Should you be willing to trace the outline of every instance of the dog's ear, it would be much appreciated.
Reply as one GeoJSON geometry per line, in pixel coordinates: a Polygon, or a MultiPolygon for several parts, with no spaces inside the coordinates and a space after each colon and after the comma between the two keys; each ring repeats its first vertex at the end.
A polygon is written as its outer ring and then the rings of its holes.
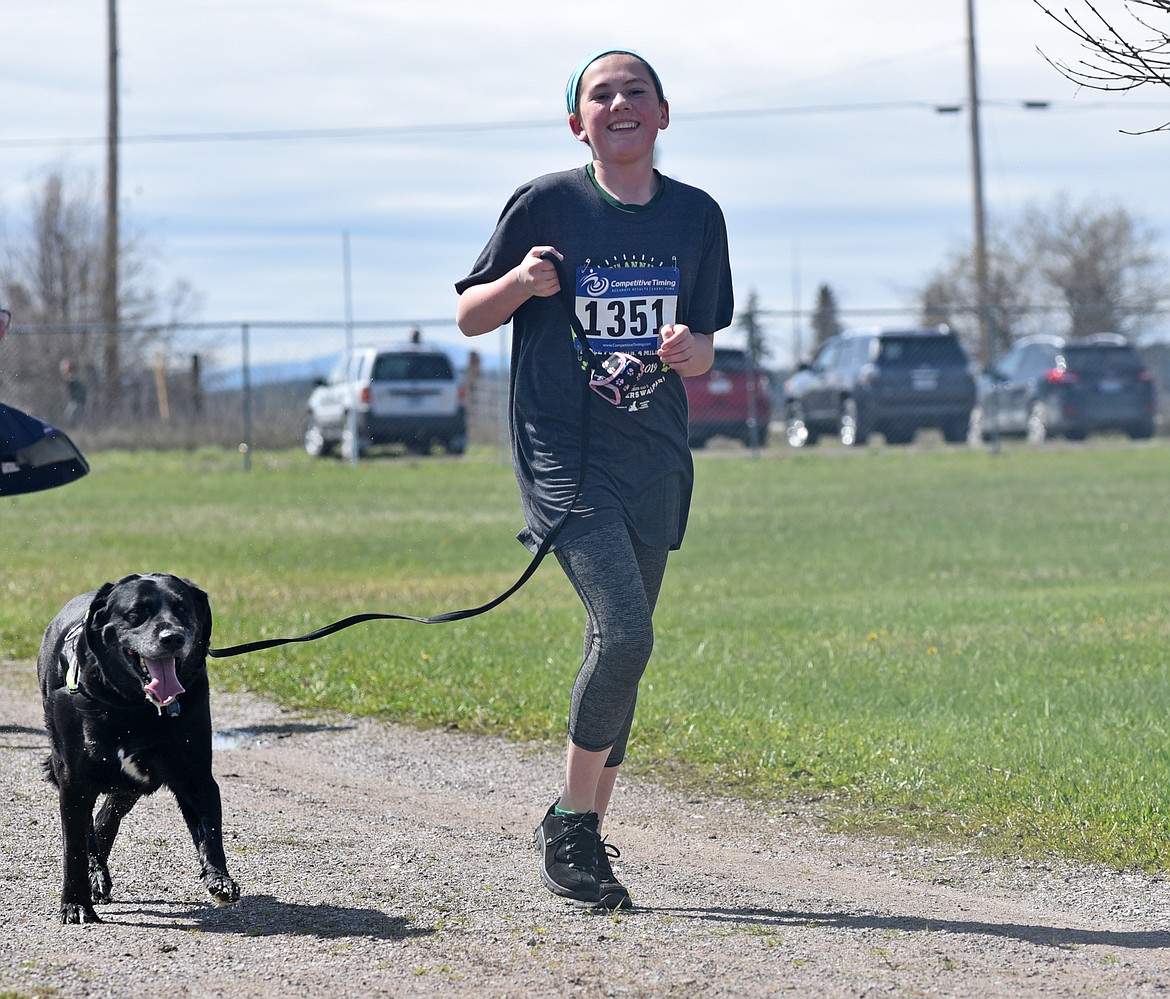
{"type": "Polygon", "coordinates": [[[182,577],[181,582],[188,588],[194,604],[196,614],[200,623],[200,633],[198,641],[198,653],[201,657],[205,657],[210,646],[212,631],[213,619],[208,596],[201,588],[188,579],[182,577]]]}
{"type": "Polygon", "coordinates": [[[91,645],[100,644],[103,630],[108,621],[108,609],[107,605],[108,597],[117,584],[110,582],[106,582],[100,587],[91,600],[86,616],[84,631],[87,639],[91,645]]]}
{"type": "Polygon", "coordinates": [[[91,601],[86,617],[85,634],[92,647],[104,645],[103,637],[105,629],[109,623],[109,615],[108,600],[111,593],[118,587],[130,581],[141,578],[138,574],[131,574],[123,577],[114,582],[106,582],[98,590],[91,601]]]}

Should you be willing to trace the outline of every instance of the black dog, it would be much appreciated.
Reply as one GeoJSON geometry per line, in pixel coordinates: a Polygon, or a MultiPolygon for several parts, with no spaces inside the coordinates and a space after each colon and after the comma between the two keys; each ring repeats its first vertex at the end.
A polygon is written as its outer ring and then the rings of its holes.
{"type": "Polygon", "coordinates": [[[141,797],[166,786],[173,792],[199,855],[203,881],[217,906],[237,902],[240,890],[227,871],[222,839],[220,790],[212,775],[211,718],[206,658],[213,621],[206,594],[189,582],[167,574],[130,575],[70,600],[47,627],[38,659],[38,675],[52,752],[45,769],[59,792],[63,836],[64,868],[60,913],[61,923],[101,922],[92,904],[110,901],[112,882],[106,862],[122,821],[141,797]],[[95,820],[94,810],[100,794],[107,795],[95,820]]]}

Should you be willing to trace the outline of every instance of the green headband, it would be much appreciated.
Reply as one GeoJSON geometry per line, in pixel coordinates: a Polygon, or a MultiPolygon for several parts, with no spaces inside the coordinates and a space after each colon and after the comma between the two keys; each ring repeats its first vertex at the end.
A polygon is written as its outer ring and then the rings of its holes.
{"type": "Polygon", "coordinates": [[[584,73],[592,63],[605,56],[615,54],[624,54],[634,57],[644,64],[652,77],[659,101],[665,99],[662,85],[659,76],[645,58],[636,52],[629,49],[611,48],[597,51],[584,59],[577,67],[567,82],[565,96],[567,109],[570,114],[575,114],[581,78],[584,73]]]}

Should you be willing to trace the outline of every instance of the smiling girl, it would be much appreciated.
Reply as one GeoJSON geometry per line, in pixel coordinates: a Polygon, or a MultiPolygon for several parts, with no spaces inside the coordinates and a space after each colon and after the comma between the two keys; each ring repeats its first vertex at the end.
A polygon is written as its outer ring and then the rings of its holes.
{"type": "Polygon", "coordinates": [[[567,82],[566,103],[570,131],[592,154],[587,165],[537,178],[514,192],[471,273],[457,283],[459,329],[474,337],[511,321],[510,420],[513,460],[527,526],[519,539],[535,552],[576,494],[582,467],[581,377],[590,378],[587,472],[579,495],[552,548],[586,609],[584,659],[572,688],[563,789],[535,831],[543,882],[550,891],[582,905],[628,909],[631,896],[609,864],[620,853],[600,832],[627,745],[641,679],[653,648],[653,615],[669,551],[680,547],[688,518],[694,472],[687,440],[687,401],[681,378],[706,373],[713,360],[713,333],[731,324],[733,299],[725,222],[716,201],[700,190],[665,177],[654,168],[654,145],[671,120],[660,79],[647,61],[628,49],[606,49],[583,60],[567,82]],[[569,303],[595,358],[587,374],[562,310],[569,303]],[[575,287],[561,288],[562,273],[575,287]]]}

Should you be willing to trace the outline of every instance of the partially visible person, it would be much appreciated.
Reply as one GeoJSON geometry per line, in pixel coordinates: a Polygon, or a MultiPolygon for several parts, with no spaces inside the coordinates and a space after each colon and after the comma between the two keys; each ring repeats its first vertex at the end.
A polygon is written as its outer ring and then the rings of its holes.
{"type": "Polygon", "coordinates": [[[65,416],[67,424],[75,427],[84,422],[86,411],[87,391],[85,385],[77,374],[72,361],[68,359],[62,359],[59,367],[61,378],[65,388],[66,399],[65,416]]]}

